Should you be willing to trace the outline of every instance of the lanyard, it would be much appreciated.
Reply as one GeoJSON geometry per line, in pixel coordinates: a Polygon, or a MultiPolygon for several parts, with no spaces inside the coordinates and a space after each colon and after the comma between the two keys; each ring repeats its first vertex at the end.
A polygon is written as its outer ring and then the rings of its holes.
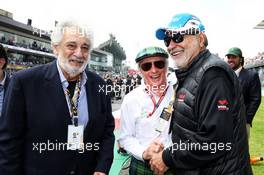
{"type": "Polygon", "coordinates": [[[66,87],[65,94],[69,101],[70,111],[70,115],[72,119],[72,122],[74,126],[78,126],[78,103],[80,95],[81,87],[81,76],[80,76],[77,82],[77,86],[75,87],[74,94],[72,98],[70,98],[70,93],[68,89],[66,87]]]}
{"type": "Polygon", "coordinates": [[[178,86],[178,83],[174,85],[173,88],[174,93],[171,97],[171,99],[167,108],[168,112],[172,114],[173,110],[173,104],[175,99],[177,86],[178,86]]]}
{"type": "Polygon", "coordinates": [[[173,89],[174,89],[174,95],[171,96],[171,99],[168,106],[166,107],[164,107],[159,119],[159,123],[157,125],[155,129],[156,132],[157,130],[160,134],[159,135],[163,132],[165,131],[167,123],[168,123],[172,115],[173,109],[173,105],[176,93],[176,84],[173,89]]]}
{"type": "Polygon", "coordinates": [[[169,87],[169,85],[168,85],[164,92],[162,94],[157,103],[156,102],[154,95],[150,92],[149,93],[148,89],[145,89],[145,91],[148,95],[149,94],[150,97],[154,106],[153,110],[152,111],[149,115],[148,113],[148,117],[151,117],[159,106],[164,98],[167,91],[169,87]]]}

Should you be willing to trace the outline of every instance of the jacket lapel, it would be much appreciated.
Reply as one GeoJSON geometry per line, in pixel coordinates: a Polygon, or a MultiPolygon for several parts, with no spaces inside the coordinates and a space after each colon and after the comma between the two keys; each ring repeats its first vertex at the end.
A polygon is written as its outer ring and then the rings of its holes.
{"type": "Polygon", "coordinates": [[[243,66],[239,74],[239,79],[242,77],[243,78],[245,72],[245,68],[244,70],[243,66]]]}
{"type": "MultiPolygon", "coordinates": [[[[4,90],[6,91],[7,88],[10,80],[9,74],[8,76],[7,72],[4,73],[6,73],[6,77],[4,85],[4,90]]],[[[5,94],[4,92],[4,98],[5,96],[6,92],[5,94]]]]}
{"type": "MultiPolygon", "coordinates": [[[[56,64],[56,61],[55,61],[48,65],[49,66],[45,74],[45,80],[46,80],[44,84],[46,91],[47,94],[50,98],[50,102],[54,108],[53,111],[55,111],[57,116],[59,117],[62,122],[63,120],[65,124],[72,124],[68,108],[66,99],[64,94],[56,64]]],[[[86,127],[84,131],[84,138],[86,138],[87,134],[92,132],[93,126],[93,120],[94,122],[96,116],[97,102],[98,98],[96,98],[96,92],[97,88],[91,75],[90,77],[88,71],[86,71],[87,77],[87,81],[85,85],[87,98],[88,107],[89,119],[86,127]]]]}
{"type": "Polygon", "coordinates": [[[87,98],[88,108],[89,118],[87,126],[86,126],[84,134],[86,135],[92,131],[93,123],[95,119],[96,115],[96,113],[97,105],[96,107],[97,101],[98,99],[95,97],[96,89],[94,81],[90,75],[89,77],[89,72],[87,71],[86,70],[87,78],[88,76],[87,81],[85,85],[87,98]]]}
{"type": "Polygon", "coordinates": [[[50,102],[54,108],[50,111],[52,111],[56,113],[56,117],[58,117],[58,120],[62,121],[67,125],[72,123],[71,120],[68,108],[67,103],[60,79],[59,74],[56,63],[56,61],[54,61],[46,66],[48,66],[48,67],[45,74],[45,80],[44,84],[46,91],[48,98],[49,96],[50,102]]]}

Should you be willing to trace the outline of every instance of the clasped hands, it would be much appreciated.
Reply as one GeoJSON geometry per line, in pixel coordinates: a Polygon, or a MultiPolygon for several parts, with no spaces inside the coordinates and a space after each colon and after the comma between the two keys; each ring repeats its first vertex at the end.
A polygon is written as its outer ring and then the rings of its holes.
{"type": "Polygon", "coordinates": [[[151,170],[154,171],[155,174],[159,175],[163,175],[168,169],[168,168],[163,161],[162,156],[163,151],[164,149],[164,145],[158,140],[154,140],[145,151],[144,151],[142,156],[144,160],[149,160],[150,166],[151,166],[151,170]]]}

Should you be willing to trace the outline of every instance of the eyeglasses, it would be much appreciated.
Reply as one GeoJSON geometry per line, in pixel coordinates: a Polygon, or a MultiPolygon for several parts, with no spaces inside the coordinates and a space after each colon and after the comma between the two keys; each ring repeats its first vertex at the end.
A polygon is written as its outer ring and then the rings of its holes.
{"type": "Polygon", "coordinates": [[[163,69],[165,66],[165,62],[161,60],[159,61],[151,62],[147,62],[140,65],[140,68],[144,71],[146,72],[150,70],[151,69],[153,64],[151,63],[154,63],[154,66],[159,69],[163,69]]]}
{"type": "Polygon", "coordinates": [[[174,32],[169,30],[167,31],[166,32],[166,37],[164,39],[165,46],[168,47],[170,44],[171,40],[175,42],[176,43],[180,43],[184,40],[184,36],[187,35],[195,35],[200,33],[200,31],[196,29],[192,28],[190,29],[185,31],[173,33],[174,32]]]}

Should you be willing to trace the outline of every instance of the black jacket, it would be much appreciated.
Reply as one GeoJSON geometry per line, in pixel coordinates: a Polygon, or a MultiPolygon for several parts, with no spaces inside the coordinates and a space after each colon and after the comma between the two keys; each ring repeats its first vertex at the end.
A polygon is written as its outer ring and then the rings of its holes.
{"type": "Polygon", "coordinates": [[[245,120],[245,109],[238,79],[235,74],[228,65],[217,57],[212,55],[207,49],[197,56],[187,70],[178,70],[176,73],[179,83],[176,93],[173,116],[171,122],[172,136],[173,146],[163,152],[163,159],[166,165],[172,169],[175,174],[184,175],[252,175],[249,163],[249,156],[245,120]]]}
{"type": "Polygon", "coordinates": [[[258,73],[252,70],[242,68],[238,77],[241,84],[244,98],[244,102],[246,107],[246,113],[247,123],[251,125],[255,114],[261,102],[261,85],[258,73]]]}
{"type": "Polygon", "coordinates": [[[113,159],[114,133],[114,120],[112,115],[110,98],[106,95],[104,91],[99,91],[100,87],[104,87],[106,84],[99,76],[86,70],[87,77],[87,81],[85,85],[87,97],[89,120],[84,132],[83,140],[85,145],[85,151],[70,151],[64,146],[67,141],[67,137],[68,125],[72,124],[66,100],[55,61],[49,64],[18,72],[12,77],[7,91],[2,116],[0,119],[0,175],[65,175],[69,174],[82,175],[91,175],[94,171],[98,171],[108,173],[110,169],[113,159]],[[42,147],[42,152],[39,151],[42,147]]]}
{"type": "MultiPolygon", "coordinates": [[[[5,71],[6,77],[6,78],[4,86],[4,90],[6,91],[8,87],[10,79],[10,75],[6,72],[5,71]]],[[[5,95],[5,94],[4,93],[4,95],[5,95]]]]}

